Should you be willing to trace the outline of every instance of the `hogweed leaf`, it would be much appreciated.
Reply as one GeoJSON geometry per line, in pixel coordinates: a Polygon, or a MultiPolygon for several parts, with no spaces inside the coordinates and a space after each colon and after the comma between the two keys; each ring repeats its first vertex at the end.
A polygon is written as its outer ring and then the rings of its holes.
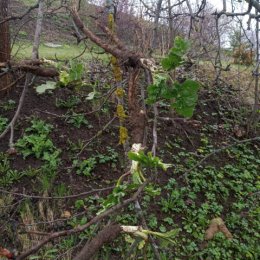
{"type": "Polygon", "coordinates": [[[38,86],[36,87],[36,91],[38,94],[42,94],[46,92],[48,90],[52,90],[56,89],[57,85],[56,82],[50,81],[46,81],[46,83],[38,86]]]}

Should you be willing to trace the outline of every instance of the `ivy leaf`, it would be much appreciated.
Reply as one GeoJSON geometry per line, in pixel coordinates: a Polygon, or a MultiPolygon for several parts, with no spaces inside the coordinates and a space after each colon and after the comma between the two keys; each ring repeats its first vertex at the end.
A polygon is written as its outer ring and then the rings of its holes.
{"type": "Polygon", "coordinates": [[[48,90],[53,90],[57,87],[56,82],[50,81],[48,81],[44,84],[40,85],[36,87],[36,91],[38,94],[42,94],[46,92],[48,90]]]}
{"type": "Polygon", "coordinates": [[[177,94],[175,97],[175,101],[171,106],[175,109],[177,113],[185,117],[191,117],[193,114],[198,98],[198,90],[200,86],[198,82],[191,80],[186,80],[183,84],[175,83],[176,92],[177,94]]]}

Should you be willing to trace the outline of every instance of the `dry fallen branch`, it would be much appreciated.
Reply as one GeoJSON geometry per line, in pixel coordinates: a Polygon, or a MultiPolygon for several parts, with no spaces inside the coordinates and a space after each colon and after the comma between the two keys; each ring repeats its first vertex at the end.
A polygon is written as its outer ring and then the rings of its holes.
{"type": "Polygon", "coordinates": [[[24,85],[24,88],[20,98],[19,103],[17,109],[13,118],[6,128],[0,135],[0,139],[4,137],[10,129],[11,135],[10,133],[9,146],[9,152],[10,154],[14,153],[14,142],[13,144],[14,127],[15,123],[18,118],[19,115],[24,102],[25,96],[28,86],[32,85],[33,79],[31,83],[29,82],[30,80],[30,75],[28,74],[27,73],[26,78],[24,85]]]}
{"type": "Polygon", "coordinates": [[[116,239],[120,234],[122,230],[121,226],[117,224],[113,225],[111,225],[107,226],[96,235],[90,242],[86,244],[80,252],[73,260],[82,260],[91,259],[95,254],[104,244],[109,243],[116,239]]]}
{"type": "Polygon", "coordinates": [[[38,196],[26,194],[13,192],[1,189],[0,188],[0,193],[4,193],[14,195],[12,196],[17,196],[25,198],[37,199],[52,200],[58,200],[69,199],[73,199],[83,197],[87,195],[93,194],[96,193],[113,189],[116,186],[112,186],[110,187],[103,188],[99,189],[96,189],[81,193],[72,195],[64,196],[53,197],[49,196],[38,196]]]}
{"type": "Polygon", "coordinates": [[[12,88],[14,86],[26,76],[24,75],[22,75],[13,82],[9,85],[5,87],[0,90],[1,92],[4,91],[5,91],[12,88]]]}
{"type": "Polygon", "coordinates": [[[40,66],[44,64],[44,62],[40,60],[23,60],[25,61],[17,62],[12,62],[14,61],[8,62],[1,62],[0,65],[0,69],[6,69],[14,71],[20,70],[21,71],[34,74],[35,75],[45,77],[55,77],[59,76],[59,73],[57,69],[53,67],[42,67],[40,66]]]}

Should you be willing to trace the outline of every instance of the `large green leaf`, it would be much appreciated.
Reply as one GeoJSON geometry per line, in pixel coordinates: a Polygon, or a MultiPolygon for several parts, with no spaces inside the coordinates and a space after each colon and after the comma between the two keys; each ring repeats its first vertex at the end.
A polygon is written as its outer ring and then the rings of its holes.
{"type": "Polygon", "coordinates": [[[82,63],[75,63],[71,62],[71,68],[69,72],[70,81],[72,82],[73,81],[81,80],[84,70],[84,67],[82,63]]]}
{"type": "Polygon", "coordinates": [[[148,104],[152,104],[156,102],[161,96],[161,93],[162,89],[166,88],[166,79],[168,78],[158,75],[155,77],[154,84],[150,85],[147,90],[148,90],[148,97],[146,101],[148,104]]]}
{"type": "Polygon", "coordinates": [[[191,80],[186,80],[185,82],[181,84],[177,83],[173,84],[175,85],[177,95],[175,97],[175,101],[171,106],[175,109],[177,113],[185,117],[191,117],[195,108],[198,98],[198,92],[199,86],[200,86],[198,82],[191,80]]]}
{"type": "Polygon", "coordinates": [[[63,71],[65,70],[60,71],[59,81],[62,86],[67,86],[72,83],[74,84],[77,83],[81,82],[82,77],[84,72],[84,66],[82,63],[78,63],[73,61],[70,62],[70,69],[69,67],[68,71],[63,71]]]}
{"type": "Polygon", "coordinates": [[[54,90],[57,86],[56,82],[50,81],[48,81],[44,84],[40,85],[36,87],[36,92],[39,94],[43,94],[45,91],[50,90],[54,90]]]}
{"type": "Polygon", "coordinates": [[[189,42],[184,39],[180,37],[176,37],[174,42],[174,46],[170,51],[167,57],[164,58],[161,63],[163,68],[166,70],[170,70],[174,69],[179,66],[184,62],[183,56],[185,55],[189,48],[189,42]]]}
{"type": "Polygon", "coordinates": [[[164,99],[172,101],[174,98],[174,102],[171,105],[179,115],[186,117],[190,117],[192,116],[198,99],[198,95],[199,83],[195,81],[191,80],[187,80],[182,84],[177,82],[172,85],[167,84],[167,78],[160,78],[160,81],[157,81],[157,84],[150,85],[148,88],[148,96],[147,100],[146,100],[148,104],[153,104],[158,101],[164,99]]]}

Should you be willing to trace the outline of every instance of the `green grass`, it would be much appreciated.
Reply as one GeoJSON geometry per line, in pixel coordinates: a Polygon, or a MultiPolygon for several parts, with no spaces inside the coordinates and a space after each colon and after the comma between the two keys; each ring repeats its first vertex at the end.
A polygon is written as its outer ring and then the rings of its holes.
{"type": "MultiPolygon", "coordinates": [[[[57,48],[48,47],[43,44],[40,45],[39,52],[40,58],[50,59],[69,60],[79,55],[83,52],[85,47],[83,44],[79,45],[75,45],[63,44],[61,43],[62,46],[57,48]]],[[[28,42],[22,42],[24,43],[19,42],[21,43],[13,45],[12,54],[15,59],[29,59],[31,58],[32,48],[32,44],[28,42]]],[[[89,60],[93,58],[93,57],[97,58],[97,57],[103,60],[107,60],[108,56],[107,54],[93,54],[86,50],[85,52],[79,59],[85,60],[89,60]]]]}
{"type": "Polygon", "coordinates": [[[23,0],[21,1],[24,5],[29,6],[33,5],[37,3],[37,0],[23,0]]]}
{"type": "MultiPolygon", "coordinates": [[[[226,68],[229,64],[231,67],[231,71],[244,70],[248,69],[249,70],[251,71],[254,67],[254,65],[251,65],[247,66],[249,65],[235,64],[234,65],[233,60],[231,57],[229,60],[225,61],[221,61],[223,69],[224,68],[226,68]]],[[[200,60],[199,63],[199,65],[203,65],[212,66],[212,70],[213,68],[213,66],[211,62],[209,61],[200,60]]]]}

